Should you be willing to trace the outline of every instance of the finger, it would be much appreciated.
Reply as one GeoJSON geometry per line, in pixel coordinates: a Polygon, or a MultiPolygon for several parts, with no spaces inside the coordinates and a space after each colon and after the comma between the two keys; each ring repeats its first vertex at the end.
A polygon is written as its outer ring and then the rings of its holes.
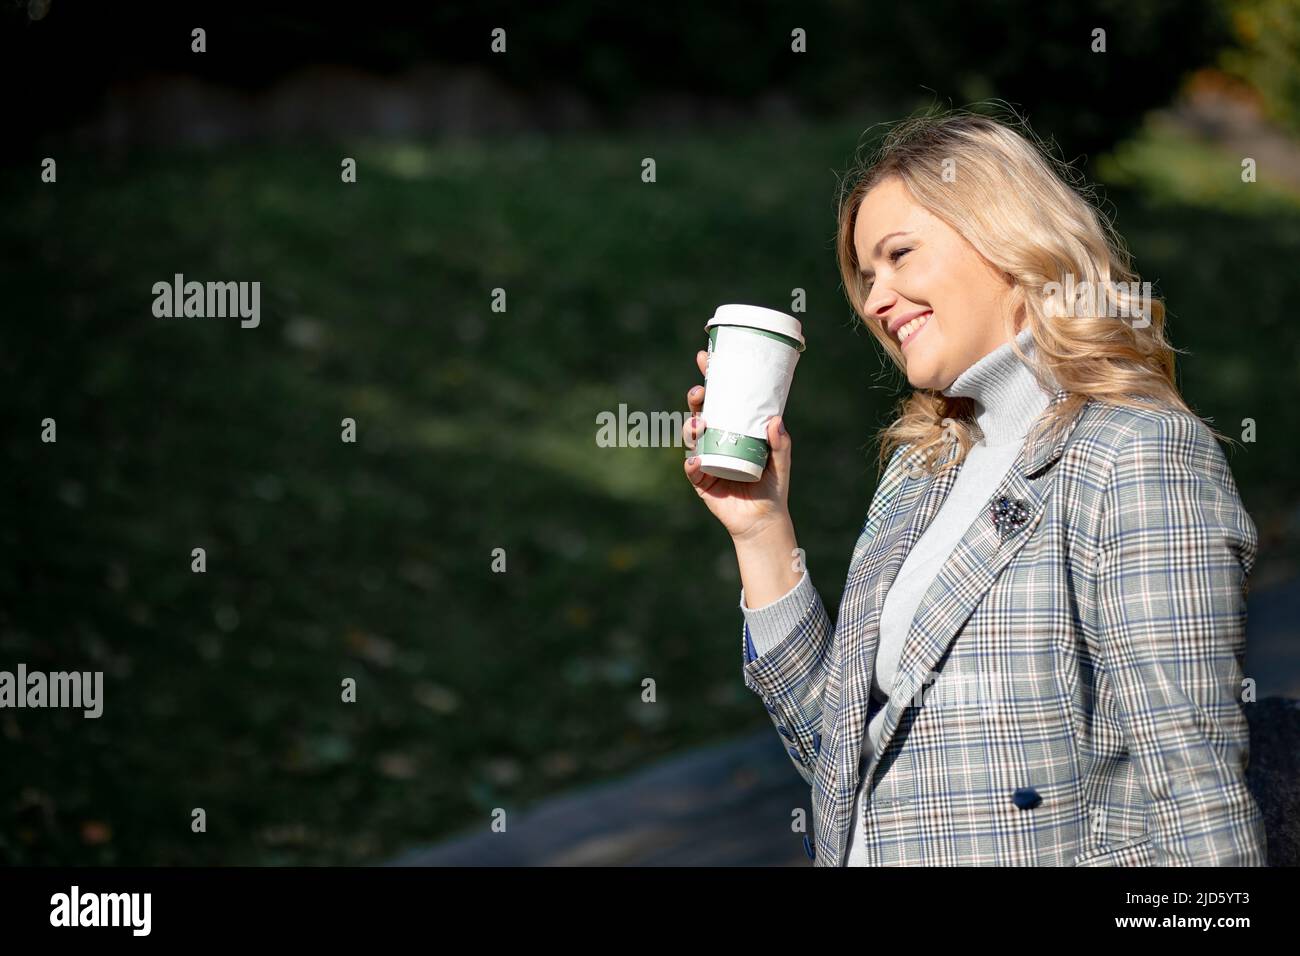
{"type": "Polygon", "coordinates": [[[687,477],[698,491],[702,482],[710,477],[703,472],[698,457],[692,456],[684,459],[684,470],[687,477]]]}
{"type": "Polygon", "coordinates": [[[783,432],[784,424],[783,416],[774,416],[767,422],[767,436],[771,452],[771,463],[778,480],[783,483],[788,480],[791,458],[792,440],[787,430],[783,432]]]}
{"type": "Polygon", "coordinates": [[[707,350],[701,350],[697,352],[696,359],[700,374],[707,377],[708,354],[707,350]]]}
{"type": "Polygon", "coordinates": [[[705,390],[703,386],[695,386],[687,391],[687,398],[688,406],[692,414],[697,414],[702,410],[705,390]]]}
{"type": "Polygon", "coordinates": [[[684,460],[684,471],[698,493],[702,495],[709,490],[718,479],[714,476],[704,473],[698,457],[693,456],[684,460]]]}
{"type": "Polygon", "coordinates": [[[702,418],[697,415],[691,417],[683,427],[683,442],[687,448],[693,450],[696,446],[699,437],[707,428],[702,418]]]}

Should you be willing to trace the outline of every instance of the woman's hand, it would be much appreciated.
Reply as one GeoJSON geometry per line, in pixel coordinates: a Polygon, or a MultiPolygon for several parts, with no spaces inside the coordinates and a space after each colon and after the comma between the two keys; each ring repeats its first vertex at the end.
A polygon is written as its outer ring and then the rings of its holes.
{"type": "MultiPolygon", "coordinates": [[[[742,482],[719,478],[703,473],[698,459],[685,461],[684,469],[696,492],[736,542],[757,538],[770,528],[789,524],[788,495],[792,442],[790,436],[782,431],[782,418],[776,415],[767,421],[767,438],[771,451],[761,479],[756,482],[742,482]]],[[[701,416],[705,395],[705,386],[694,386],[687,394],[688,406],[693,416],[684,428],[683,437],[687,448],[694,449],[699,436],[708,428],[701,416]]],[[[700,350],[696,356],[701,375],[707,374],[708,351],[700,350]]]]}

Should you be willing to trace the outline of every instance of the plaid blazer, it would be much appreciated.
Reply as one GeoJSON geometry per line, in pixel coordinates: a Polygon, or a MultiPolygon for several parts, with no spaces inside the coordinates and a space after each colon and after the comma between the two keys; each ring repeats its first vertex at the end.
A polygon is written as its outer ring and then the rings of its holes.
{"type": "MultiPolygon", "coordinates": [[[[903,561],[945,499],[960,465],[937,477],[918,472],[906,447],[892,457],[867,513],[834,626],[817,594],[782,642],[755,659],[743,630],[743,682],[762,698],[798,772],[811,788],[813,833],[803,841],[816,866],[843,866],[860,769],[869,781],[861,803],[869,865],[1265,865],[1262,815],[1245,784],[1249,730],[1241,705],[1246,587],[1255,558],[1258,537],[1217,441],[1200,419],[1167,407],[1136,409],[1089,400],[1055,440],[1031,435],[982,514],[960,540],[920,603],[902,652],[877,752],[860,768],[861,743],[878,704],[870,694],[882,602],[903,561]]],[[[1051,407],[1068,397],[1058,389],[1051,407]]]]}

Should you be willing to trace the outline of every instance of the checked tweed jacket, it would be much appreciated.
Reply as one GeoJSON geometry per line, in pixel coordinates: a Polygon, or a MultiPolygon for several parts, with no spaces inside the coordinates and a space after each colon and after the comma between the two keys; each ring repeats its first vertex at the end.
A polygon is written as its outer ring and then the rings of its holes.
{"type": "MultiPolygon", "coordinates": [[[[1249,732],[1242,704],[1246,586],[1256,555],[1257,535],[1217,441],[1199,418],[1155,404],[1139,409],[1088,401],[1054,441],[1031,432],[1010,471],[945,563],[917,610],[901,656],[877,751],[864,769],[858,766],[866,727],[879,704],[870,694],[883,600],[903,561],[945,499],[960,465],[937,477],[914,469],[906,447],[894,454],[872,500],[833,626],[818,595],[779,644],[754,659],[742,630],[743,680],[761,698],[797,770],[811,788],[813,833],[804,846],[816,866],[844,866],[860,769],[871,781],[861,801],[868,865],[1265,865],[1262,814],[1245,785],[1249,732]],[[1024,504],[1024,520],[995,526],[993,505],[1002,496],[1024,504]]],[[[1058,389],[1052,408],[1068,397],[1058,389]]]]}

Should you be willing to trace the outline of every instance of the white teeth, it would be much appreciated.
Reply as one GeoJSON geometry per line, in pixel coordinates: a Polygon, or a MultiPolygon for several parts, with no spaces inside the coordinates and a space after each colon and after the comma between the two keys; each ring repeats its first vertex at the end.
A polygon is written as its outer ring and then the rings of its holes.
{"type": "Polygon", "coordinates": [[[930,312],[909,322],[899,329],[897,333],[900,343],[906,340],[908,336],[918,329],[929,320],[930,312]]]}

